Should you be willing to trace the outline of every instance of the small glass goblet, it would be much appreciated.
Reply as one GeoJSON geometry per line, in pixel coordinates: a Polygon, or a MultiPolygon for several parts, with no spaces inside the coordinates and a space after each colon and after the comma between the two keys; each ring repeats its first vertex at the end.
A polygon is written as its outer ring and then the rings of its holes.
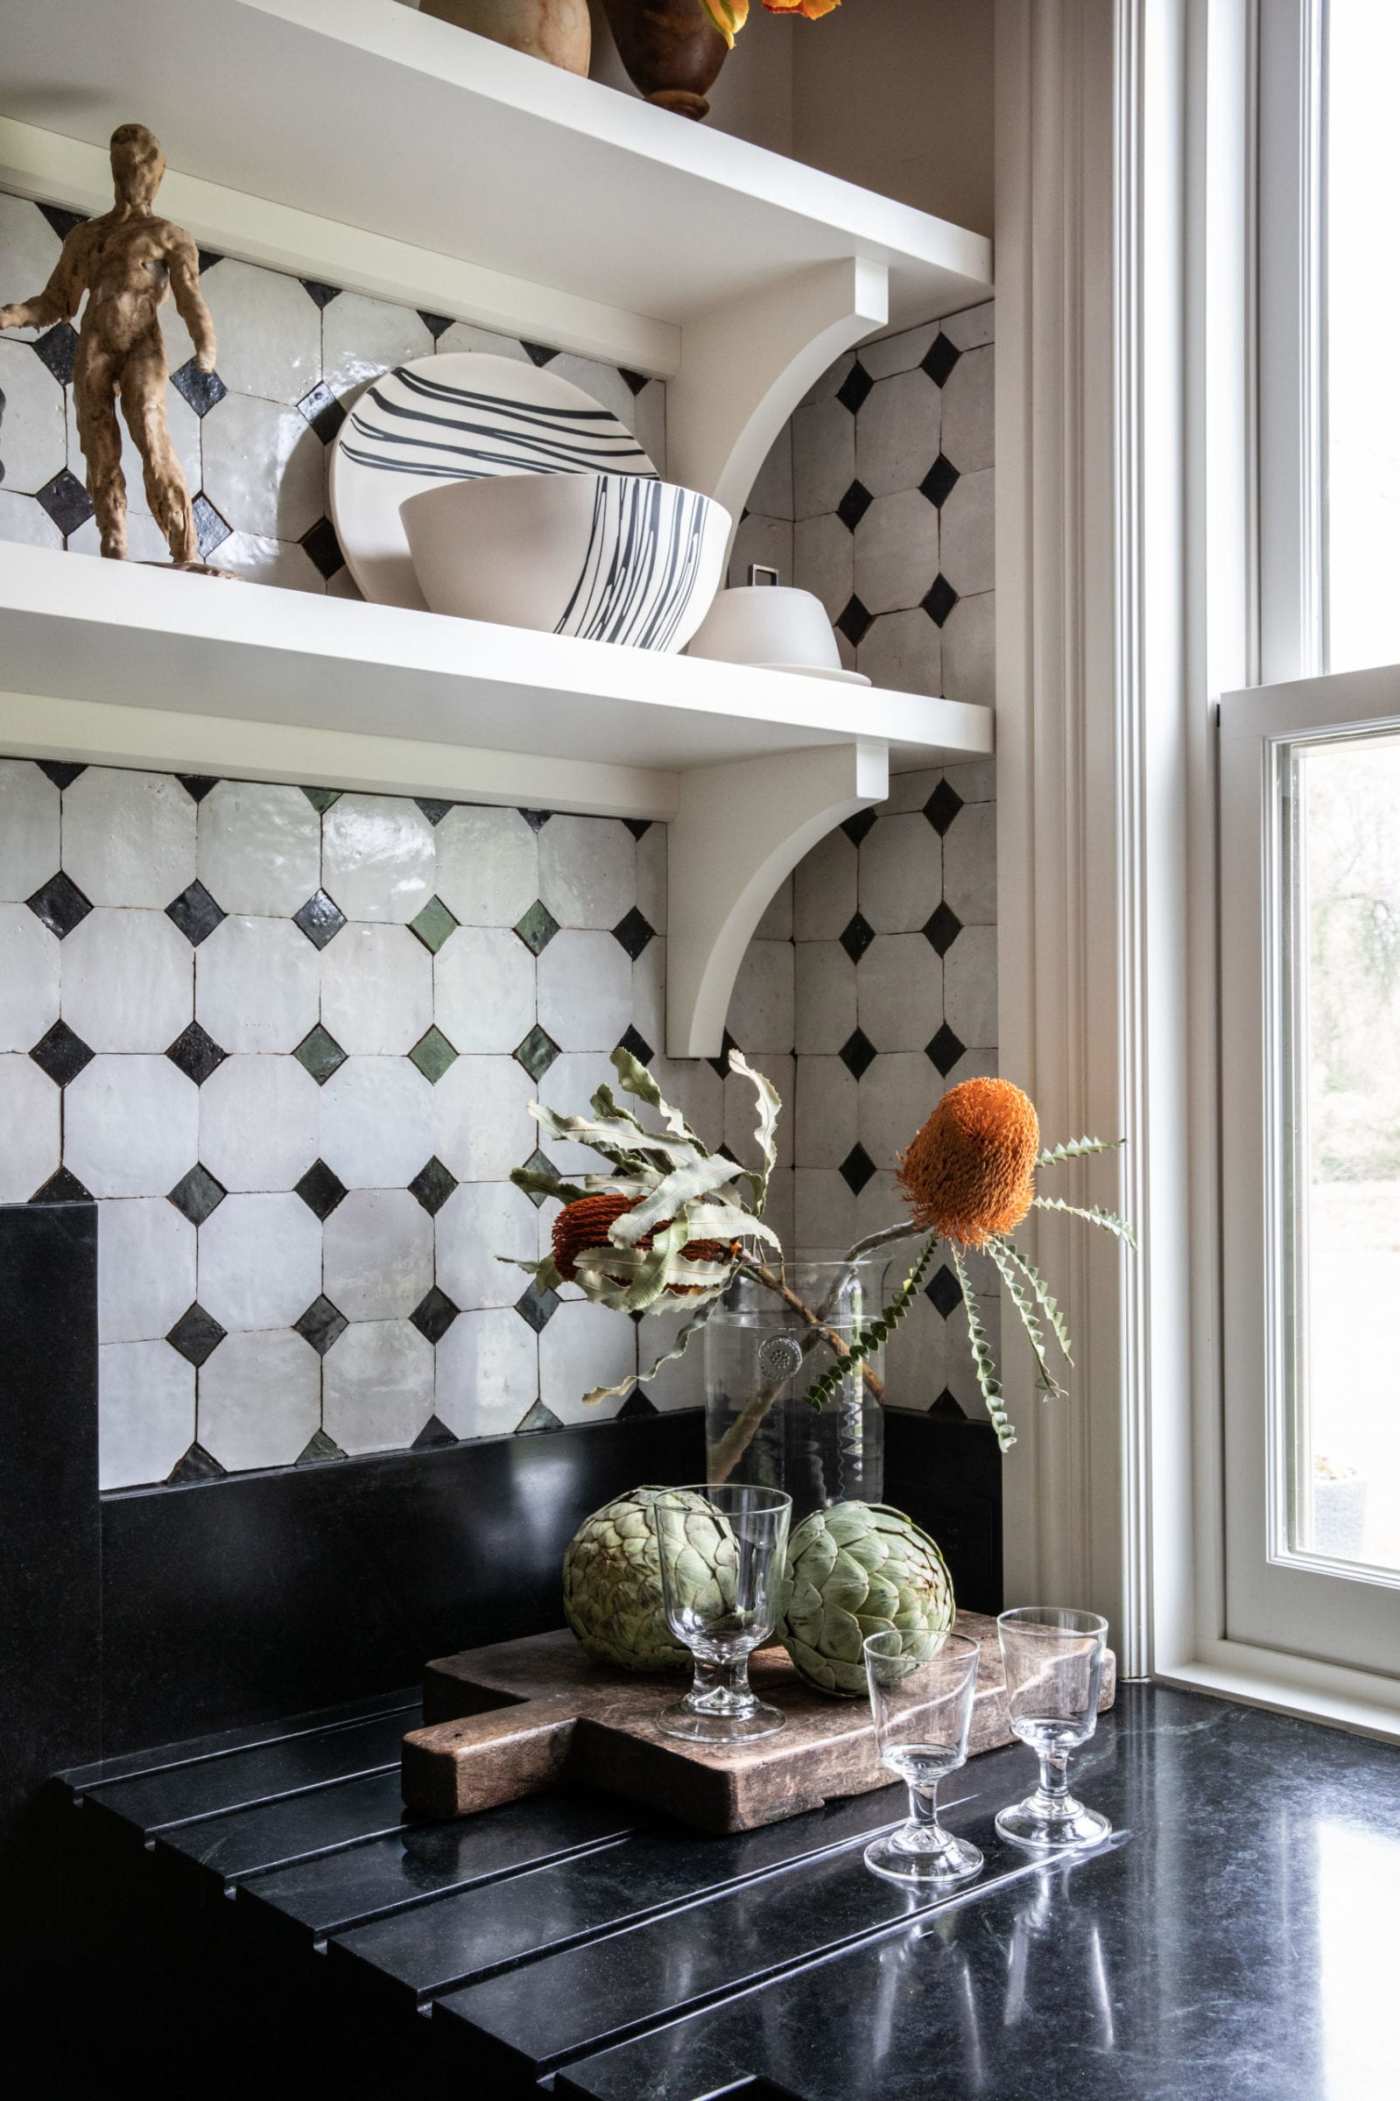
{"type": "Polygon", "coordinates": [[[865,1847],[864,1862],[876,1873],[907,1886],[936,1889],[961,1884],[981,1872],[984,1857],[977,1848],[945,1831],[937,1816],[938,1783],[965,1763],[979,1657],[977,1641],[952,1632],[937,1637],[932,1647],[919,1653],[904,1654],[904,1637],[895,1629],[868,1636],[863,1645],[869,1695],[882,1765],[904,1780],[909,1790],[910,1820],[865,1847]]]}
{"type": "Polygon", "coordinates": [[[1068,1608],[1021,1607],[1000,1614],[998,1624],[1012,1733],[1035,1750],[1040,1761],[1040,1783],[1023,1801],[1005,1808],[994,1818],[997,1831],[1009,1841],[1044,1852],[1096,1844],[1110,1834],[1110,1820],[1083,1805],[1069,1793],[1067,1775],[1070,1753],[1091,1738],[1096,1728],[1107,1624],[1100,1615],[1068,1608]]]}
{"type": "Polygon", "coordinates": [[[712,1745],[737,1745],[771,1735],[787,1724],[782,1710],[759,1700],[748,1685],[748,1656],[772,1635],[779,1607],[792,1502],[786,1492],[730,1482],[662,1493],[653,1504],[666,1615],[672,1634],[692,1652],[695,1668],[692,1689],[683,1701],[663,1712],[657,1724],[665,1734],[712,1745]]]}

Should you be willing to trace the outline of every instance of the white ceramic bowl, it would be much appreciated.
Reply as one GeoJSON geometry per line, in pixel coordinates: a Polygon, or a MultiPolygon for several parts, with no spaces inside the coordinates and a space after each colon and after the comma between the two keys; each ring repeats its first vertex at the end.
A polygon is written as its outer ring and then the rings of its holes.
{"type": "Polygon", "coordinates": [[[419,586],[433,612],[664,651],[682,649],[704,616],[719,584],[731,519],[723,507],[697,492],[641,475],[526,474],[448,483],[412,496],[400,506],[419,586]]]}
{"type": "Polygon", "coordinates": [[[828,675],[843,675],[835,634],[820,601],[810,592],[790,587],[749,585],[720,590],[690,645],[689,655],[728,662],[828,675]]]}

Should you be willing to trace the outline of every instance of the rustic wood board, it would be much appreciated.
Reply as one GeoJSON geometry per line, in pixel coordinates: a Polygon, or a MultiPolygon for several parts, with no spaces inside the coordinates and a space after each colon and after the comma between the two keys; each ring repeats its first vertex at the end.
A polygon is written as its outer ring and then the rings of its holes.
{"type": "MultiPolygon", "coordinates": [[[[681,1695],[683,1679],[633,1676],[591,1664],[572,1634],[563,1630],[461,1653],[428,1664],[424,1696],[426,1725],[404,1736],[402,1793],[409,1809],[445,1820],[511,1801],[565,1781],[599,1788],[664,1812],[708,1833],[753,1829],[836,1798],[890,1785],[890,1776],[879,1762],[866,1700],[829,1697],[806,1685],[780,1647],[762,1651],[752,1659],[751,1680],[756,1691],[785,1710],[789,1724],[782,1732],[731,1752],[688,1743],[660,1734],[656,1716],[681,1695]]],[[[1011,1741],[995,1619],[961,1612],[957,1629],[979,1639],[981,1657],[969,1748],[971,1756],[1011,1741]]],[[[1113,1704],[1117,1668],[1111,1651],[1105,1661],[1101,1711],[1113,1704]]]]}

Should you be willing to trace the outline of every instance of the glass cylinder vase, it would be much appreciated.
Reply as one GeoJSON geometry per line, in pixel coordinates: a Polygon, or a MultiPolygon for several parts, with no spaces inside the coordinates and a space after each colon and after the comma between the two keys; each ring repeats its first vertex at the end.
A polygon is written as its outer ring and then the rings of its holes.
{"type": "Polygon", "coordinates": [[[879,1314],[885,1259],[851,1262],[816,1254],[770,1265],[771,1285],[746,1272],[737,1277],[705,1327],[707,1479],[743,1481],[785,1490],[792,1498],[794,1524],[812,1511],[844,1500],[883,1501],[883,1411],[876,1393],[883,1380],[883,1353],[877,1350],[850,1370],[818,1406],[806,1398],[815,1382],[840,1361],[855,1332],[879,1314]]]}

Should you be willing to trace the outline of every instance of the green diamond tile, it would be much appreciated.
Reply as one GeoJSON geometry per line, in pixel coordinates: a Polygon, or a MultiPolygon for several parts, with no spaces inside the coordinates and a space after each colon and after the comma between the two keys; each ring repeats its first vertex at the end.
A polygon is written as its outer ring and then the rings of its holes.
{"type": "Polygon", "coordinates": [[[308,800],[318,812],[325,813],[339,798],[342,791],[323,788],[303,786],[302,791],[308,800]]]}
{"type": "Polygon", "coordinates": [[[428,950],[435,955],[460,924],[440,898],[434,895],[410,923],[411,930],[428,950]]]}
{"type": "Polygon", "coordinates": [[[323,1085],[345,1061],[347,1055],[322,1024],[317,1023],[292,1053],[318,1085],[323,1085]]]}
{"type": "Polygon", "coordinates": [[[559,1055],[559,1047],[538,1023],[532,1027],[513,1054],[537,1084],[559,1055]]]}
{"type": "Polygon", "coordinates": [[[542,901],[536,899],[516,924],[514,930],[527,947],[538,957],[559,930],[559,924],[542,901]]]}
{"type": "Polygon", "coordinates": [[[458,1052],[437,1026],[433,1025],[409,1052],[409,1058],[429,1082],[435,1085],[459,1056],[458,1052]]]}

